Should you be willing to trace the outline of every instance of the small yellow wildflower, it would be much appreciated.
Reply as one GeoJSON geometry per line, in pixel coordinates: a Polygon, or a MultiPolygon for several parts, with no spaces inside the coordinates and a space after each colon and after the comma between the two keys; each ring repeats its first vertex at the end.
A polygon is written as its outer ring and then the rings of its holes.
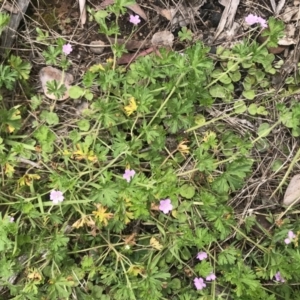
{"type": "Polygon", "coordinates": [[[129,101],[129,104],[126,106],[124,108],[126,115],[129,116],[134,112],[137,110],[137,105],[134,97],[131,97],[129,101]]]}

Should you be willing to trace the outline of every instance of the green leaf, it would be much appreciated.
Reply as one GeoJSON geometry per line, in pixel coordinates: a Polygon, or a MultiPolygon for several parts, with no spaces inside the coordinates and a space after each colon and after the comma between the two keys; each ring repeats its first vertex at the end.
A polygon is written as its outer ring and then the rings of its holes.
{"type": "Polygon", "coordinates": [[[33,111],[34,110],[35,110],[41,105],[42,101],[42,97],[40,95],[37,95],[33,96],[30,100],[30,105],[33,111]]]}
{"type": "Polygon", "coordinates": [[[180,187],[180,191],[179,192],[181,196],[187,199],[190,199],[194,197],[195,193],[195,189],[194,187],[187,184],[185,184],[180,187]]]}
{"type": "Polygon", "coordinates": [[[263,123],[259,126],[258,131],[258,135],[261,137],[266,137],[270,132],[272,128],[269,127],[271,126],[267,123],[263,123]]]}
{"type": "Polygon", "coordinates": [[[88,131],[90,127],[90,122],[88,120],[84,119],[82,120],[81,120],[78,122],[77,123],[78,126],[81,131],[88,131]]]}
{"type": "Polygon", "coordinates": [[[70,98],[75,99],[77,99],[83,96],[84,92],[84,91],[81,87],[77,86],[72,86],[71,88],[70,86],[69,93],[70,98]]]}
{"type": "Polygon", "coordinates": [[[257,105],[253,103],[251,104],[250,104],[248,108],[248,112],[252,115],[256,115],[257,113],[257,105]]]}
{"type": "Polygon", "coordinates": [[[87,99],[85,100],[91,101],[93,98],[93,93],[88,91],[86,91],[84,95],[84,97],[87,99]]]}
{"type": "Polygon", "coordinates": [[[225,98],[227,93],[226,89],[222,86],[220,84],[216,84],[212,86],[209,90],[210,95],[215,98],[225,98]]]}
{"type": "Polygon", "coordinates": [[[98,24],[102,24],[102,23],[108,15],[107,11],[103,10],[98,10],[94,15],[95,20],[98,24]]]}
{"type": "Polygon", "coordinates": [[[29,62],[23,62],[21,58],[18,56],[11,55],[9,61],[10,64],[12,69],[16,71],[18,74],[18,79],[20,79],[27,80],[29,77],[31,66],[29,62]]]}
{"type": "Polygon", "coordinates": [[[242,95],[247,99],[249,100],[253,100],[254,99],[256,95],[255,96],[255,91],[253,90],[246,90],[248,91],[243,91],[242,95]]]}
{"type": "Polygon", "coordinates": [[[266,115],[264,116],[268,115],[268,112],[267,112],[265,107],[263,106],[259,106],[257,109],[257,113],[261,115],[266,115]]]}
{"type": "Polygon", "coordinates": [[[231,79],[233,82],[237,82],[241,80],[241,75],[240,71],[236,70],[238,71],[232,72],[234,73],[229,73],[229,75],[231,79]]]}
{"type": "Polygon", "coordinates": [[[247,107],[244,101],[243,100],[239,100],[235,102],[234,105],[235,112],[238,114],[244,113],[247,109],[247,107]]]}
{"type": "Polygon", "coordinates": [[[40,115],[41,120],[45,121],[47,124],[52,125],[57,125],[59,123],[59,119],[57,114],[53,112],[45,111],[44,109],[40,115]]]}
{"type": "Polygon", "coordinates": [[[211,76],[212,78],[216,78],[217,79],[221,82],[225,84],[229,84],[231,81],[230,77],[221,69],[216,69],[212,72],[211,76]]]}

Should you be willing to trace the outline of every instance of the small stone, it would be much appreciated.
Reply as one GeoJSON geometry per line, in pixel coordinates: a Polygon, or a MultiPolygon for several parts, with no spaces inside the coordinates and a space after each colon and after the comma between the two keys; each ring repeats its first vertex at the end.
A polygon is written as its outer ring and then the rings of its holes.
{"type": "Polygon", "coordinates": [[[103,41],[99,40],[95,41],[93,41],[89,44],[93,47],[90,47],[91,52],[92,52],[96,54],[102,54],[104,50],[105,44],[103,41]]]}

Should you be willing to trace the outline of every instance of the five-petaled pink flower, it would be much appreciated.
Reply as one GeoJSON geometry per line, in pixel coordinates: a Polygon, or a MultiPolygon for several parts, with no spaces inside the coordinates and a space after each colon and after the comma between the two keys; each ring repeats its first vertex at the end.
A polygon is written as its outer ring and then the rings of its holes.
{"type": "Polygon", "coordinates": [[[206,287],[206,283],[205,285],[203,278],[199,277],[198,279],[197,276],[194,280],[194,284],[197,290],[201,290],[206,287]]]}
{"type": "Polygon", "coordinates": [[[275,280],[281,282],[285,282],[285,281],[282,277],[279,271],[275,274],[275,280]]]}
{"type": "Polygon", "coordinates": [[[267,28],[268,26],[266,20],[261,17],[260,17],[256,15],[250,14],[245,18],[245,21],[248,25],[252,25],[258,23],[263,28],[267,28]]]}
{"type": "Polygon", "coordinates": [[[57,190],[52,190],[50,193],[50,200],[53,201],[53,204],[58,204],[64,200],[64,197],[62,192],[58,190],[56,191],[57,190]]]}
{"type": "Polygon", "coordinates": [[[171,205],[171,200],[169,199],[165,199],[160,201],[159,210],[161,211],[165,214],[169,213],[173,208],[172,203],[171,205]]]}
{"type": "Polygon", "coordinates": [[[292,232],[294,231],[289,231],[288,234],[288,238],[287,238],[284,240],[285,244],[289,244],[294,240],[292,239],[296,238],[296,235],[292,232]]]}
{"type": "Polygon", "coordinates": [[[130,15],[130,19],[129,22],[135,25],[138,25],[141,21],[139,15],[135,15],[134,17],[134,15],[130,15]]]}
{"type": "Polygon", "coordinates": [[[127,183],[128,181],[129,183],[135,174],[135,171],[133,170],[126,169],[124,175],[123,173],[123,178],[126,179],[127,183]]]}
{"type": "Polygon", "coordinates": [[[72,51],[73,49],[71,45],[71,44],[68,43],[64,45],[63,46],[62,50],[65,55],[69,55],[72,51]]]}
{"type": "Polygon", "coordinates": [[[207,282],[208,281],[212,281],[216,279],[216,275],[213,273],[212,273],[206,277],[207,282]]]}
{"type": "Polygon", "coordinates": [[[201,253],[200,251],[197,255],[197,259],[199,259],[201,261],[207,258],[208,256],[206,252],[201,251],[201,253]]]}

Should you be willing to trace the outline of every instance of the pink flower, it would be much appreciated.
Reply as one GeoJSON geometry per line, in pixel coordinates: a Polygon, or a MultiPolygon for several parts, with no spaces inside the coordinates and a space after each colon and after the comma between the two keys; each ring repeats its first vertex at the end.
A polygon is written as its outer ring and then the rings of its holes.
{"type": "Polygon", "coordinates": [[[53,203],[54,205],[58,204],[64,200],[64,197],[62,192],[58,190],[59,191],[53,190],[50,193],[50,200],[54,202],[53,203]]]}
{"type": "Polygon", "coordinates": [[[65,55],[69,55],[72,51],[73,50],[71,44],[68,43],[68,44],[63,45],[63,46],[62,50],[65,55]]]}
{"type": "Polygon", "coordinates": [[[14,222],[14,217],[10,216],[12,217],[9,217],[9,222],[12,223],[14,222]]]}
{"type": "Polygon", "coordinates": [[[135,15],[134,17],[134,15],[130,15],[130,19],[129,22],[135,25],[138,25],[141,21],[139,15],[135,15]]]}
{"type": "Polygon", "coordinates": [[[251,14],[250,14],[245,18],[245,22],[249,25],[251,26],[252,25],[258,23],[262,28],[266,28],[268,26],[266,20],[261,17],[251,14]]]}
{"type": "Polygon", "coordinates": [[[294,231],[289,231],[288,234],[288,239],[287,237],[284,241],[286,245],[287,244],[291,243],[294,238],[296,238],[296,235],[292,232],[294,231]]]}
{"type": "Polygon", "coordinates": [[[281,282],[285,282],[285,281],[281,276],[280,272],[278,271],[275,275],[275,280],[281,282]]]}
{"type": "Polygon", "coordinates": [[[216,279],[216,275],[213,273],[212,273],[206,277],[207,282],[208,281],[212,281],[216,279]]]}
{"type": "Polygon", "coordinates": [[[126,179],[127,182],[130,182],[133,177],[134,177],[135,173],[135,171],[133,170],[126,169],[124,175],[123,173],[123,178],[126,179]]]}
{"type": "Polygon", "coordinates": [[[169,199],[164,199],[166,200],[162,200],[160,201],[159,210],[166,214],[170,212],[173,208],[172,203],[171,205],[171,200],[169,199]]]}
{"type": "Polygon", "coordinates": [[[205,285],[203,278],[199,277],[198,279],[197,276],[194,280],[194,284],[197,290],[201,290],[206,287],[206,283],[205,285]]]}
{"type": "Polygon", "coordinates": [[[201,251],[201,253],[200,251],[197,255],[197,259],[199,259],[201,261],[207,258],[208,256],[206,252],[201,251]]]}

